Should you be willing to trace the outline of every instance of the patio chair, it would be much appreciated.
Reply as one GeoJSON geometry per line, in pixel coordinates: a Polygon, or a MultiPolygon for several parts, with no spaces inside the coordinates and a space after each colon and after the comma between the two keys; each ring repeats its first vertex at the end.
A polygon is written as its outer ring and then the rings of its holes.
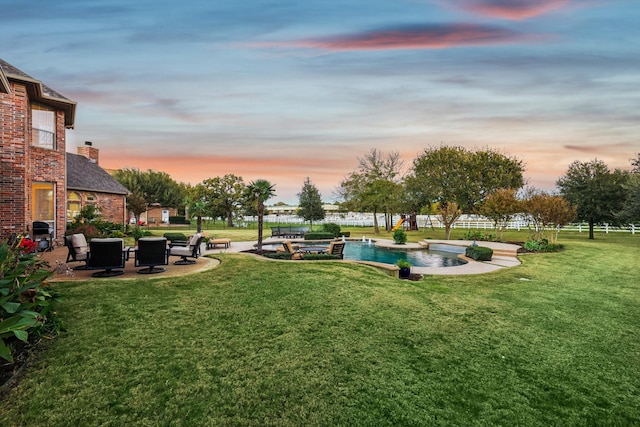
{"type": "Polygon", "coordinates": [[[196,260],[201,254],[201,248],[200,248],[203,238],[202,234],[196,233],[189,241],[189,245],[185,247],[183,246],[172,246],[170,249],[170,256],[180,256],[182,260],[175,261],[174,264],[177,265],[181,265],[194,264],[196,260]]]}
{"type": "Polygon", "coordinates": [[[124,242],[122,238],[95,238],[90,241],[89,246],[90,249],[87,258],[87,268],[92,269],[102,269],[103,271],[96,272],[91,275],[94,277],[111,277],[124,274],[124,271],[119,269],[124,269],[126,260],[128,259],[128,248],[124,248],[124,242]]]}
{"type": "Polygon", "coordinates": [[[68,249],[68,253],[66,263],[72,262],[84,262],[84,266],[75,267],[75,269],[86,269],[87,267],[88,250],[89,250],[87,242],[85,236],[82,234],[74,234],[69,236],[65,236],[65,245],[68,249]]]}
{"type": "Polygon", "coordinates": [[[333,255],[338,255],[342,260],[344,256],[343,253],[345,246],[345,242],[339,241],[341,242],[333,241],[332,241],[329,246],[326,253],[333,255]]]}
{"type": "Polygon", "coordinates": [[[164,272],[166,269],[162,267],[157,267],[160,265],[168,265],[169,259],[169,249],[167,246],[167,238],[153,238],[147,237],[138,239],[138,245],[135,254],[134,263],[135,267],[146,267],[138,270],[137,273],[144,274],[151,274],[164,272]]]}
{"type": "Polygon", "coordinates": [[[287,241],[282,242],[283,249],[285,253],[287,253],[291,254],[291,259],[302,259],[303,255],[298,248],[294,247],[291,241],[287,240],[287,241]]]}

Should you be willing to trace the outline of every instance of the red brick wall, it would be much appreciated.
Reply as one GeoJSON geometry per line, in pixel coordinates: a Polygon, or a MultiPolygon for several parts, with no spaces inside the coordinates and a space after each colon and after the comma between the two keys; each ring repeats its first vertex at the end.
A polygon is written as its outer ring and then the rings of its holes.
{"type": "Polygon", "coordinates": [[[91,194],[97,196],[97,205],[100,212],[102,220],[121,224],[125,223],[125,196],[121,195],[93,192],[87,192],[75,190],[70,190],[79,194],[81,199],[81,207],[86,206],[87,195],[91,194]]]}
{"type": "Polygon", "coordinates": [[[31,146],[31,104],[24,85],[11,81],[11,94],[0,93],[0,115],[2,119],[0,146],[1,150],[0,201],[0,235],[6,236],[12,233],[24,233],[30,231],[32,220],[31,206],[32,202],[31,184],[35,182],[55,183],[55,203],[56,240],[60,243],[66,227],[66,163],[65,154],[66,148],[64,114],[61,110],[56,113],[56,150],[50,150],[31,146]]]}

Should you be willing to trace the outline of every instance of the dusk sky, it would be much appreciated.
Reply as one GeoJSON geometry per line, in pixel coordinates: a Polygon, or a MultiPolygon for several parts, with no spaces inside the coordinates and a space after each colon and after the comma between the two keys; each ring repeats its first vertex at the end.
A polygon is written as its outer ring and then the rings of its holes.
{"type": "Polygon", "coordinates": [[[303,1],[215,0],[190,1],[134,0],[3,0],[0,15],[0,57],[78,103],[74,130],[67,130],[68,152],[89,140],[100,150],[100,164],[106,168],[132,167],[168,172],[175,180],[195,184],[205,179],[233,172],[247,181],[264,178],[275,184],[277,196],[268,203],[283,201],[295,204],[307,175],[329,203],[334,200],[334,191],[346,174],[356,169],[357,159],[373,149],[399,152],[408,166],[426,148],[443,144],[477,148],[489,147],[523,160],[529,185],[552,191],[573,160],[603,159],[610,167],[630,168],[630,160],[640,152],[640,0],[307,0],[303,1]]]}

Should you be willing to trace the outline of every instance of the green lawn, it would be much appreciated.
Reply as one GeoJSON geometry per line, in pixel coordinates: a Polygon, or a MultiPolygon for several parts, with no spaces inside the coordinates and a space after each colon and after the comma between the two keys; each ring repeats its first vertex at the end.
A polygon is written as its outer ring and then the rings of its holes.
{"type": "MultiPolygon", "coordinates": [[[[52,343],[29,368],[18,386],[0,401],[0,425],[41,426],[273,425],[372,426],[452,425],[461,426],[638,425],[640,402],[640,237],[627,234],[597,235],[597,241],[588,241],[585,234],[561,234],[565,252],[522,256],[523,266],[478,276],[428,276],[421,282],[399,281],[371,267],[331,262],[276,262],[235,254],[222,254],[219,268],[187,277],[132,281],[110,280],[56,285],[66,297],[60,311],[69,330],[52,343]]],[[[526,236],[514,233],[507,239],[524,240],[526,236]]]]}

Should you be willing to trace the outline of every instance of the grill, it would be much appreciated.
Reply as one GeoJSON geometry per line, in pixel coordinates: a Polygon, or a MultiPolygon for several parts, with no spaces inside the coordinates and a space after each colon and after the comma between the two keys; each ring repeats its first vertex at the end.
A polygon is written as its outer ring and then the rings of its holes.
{"type": "Polygon", "coordinates": [[[49,250],[53,250],[52,240],[52,236],[53,230],[48,223],[40,221],[34,221],[32,227],[32,237],[35,241],[39,239],[38,246],[39,251],[49,250]]]}

